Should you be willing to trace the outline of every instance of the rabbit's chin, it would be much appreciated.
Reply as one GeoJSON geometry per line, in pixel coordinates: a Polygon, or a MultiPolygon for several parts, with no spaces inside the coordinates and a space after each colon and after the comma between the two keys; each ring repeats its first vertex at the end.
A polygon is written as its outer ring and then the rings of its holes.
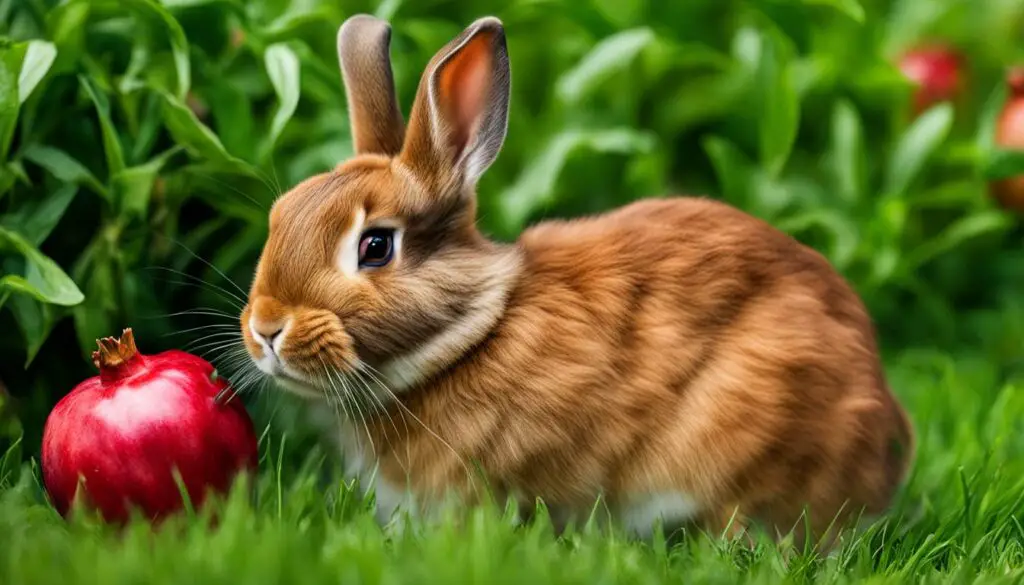
{"type": "Polygon", "coordinates": [[[270,355],[265,355],[260,357],[252,356],[252,360],[260,371],[266,376],[271,378],[279,388],[307,399],[323,399],[324,393],[321,384],[291,367],[284,362],[270,355]]]}

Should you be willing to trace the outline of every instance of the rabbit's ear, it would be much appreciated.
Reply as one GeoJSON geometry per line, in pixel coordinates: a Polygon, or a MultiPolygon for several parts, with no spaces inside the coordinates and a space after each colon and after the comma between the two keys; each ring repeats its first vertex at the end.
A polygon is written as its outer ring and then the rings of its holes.
{"type": "Polygon", "coordinates": [[[412,110],[401,159],[413,172],[437,191],[448,191],[473,186],[498,155],[506,134],[511,81],[504,29],[501,21],[492,16],[477,20],[435,55],[423,75],[412,110]]]}
{"type": "Polygon", "coordinates": [[[337,49],[348,106],[354,149],[357,154],[372,153],[394,156],[401,150],[405,131],[403,118],[397,102],[389,51],[392,28],[384,21],[369,15],[360,14],[351,17],[342,24],[337,35],[337,49]]]}

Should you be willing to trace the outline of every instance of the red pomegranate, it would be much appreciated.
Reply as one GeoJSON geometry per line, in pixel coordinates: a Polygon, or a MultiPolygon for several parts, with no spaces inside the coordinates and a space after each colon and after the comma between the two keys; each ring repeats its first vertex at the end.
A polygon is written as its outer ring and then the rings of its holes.
{"type": "Polygon", "coordinates": [[[903,54],[898,63],[900,71],[918,88],[915,92],[913,105],[915,114],[920,113],[934,105],[947,101],[955,101],[963,87],[962,61],[958,53],[950,47],[939,43],[917,47],[903,54]]]}
{"type": "MultiPolygon", "coordinates": [[[[1007,149],[1024,150],[1024,66],[1012,68],[1007,77],[1009,96],[997,121],[995,140],[997,146],[1007,149]]],[[[995,181],[991,185],[992,194],[1003,207],[1024,213],[1024,174],[995,181]]]]}
{"type": "Polygon", "coordinates": [[[212,365],[195,355],[175,350],[147,356],[138,352],[131,329],[126,329],[118,340],[111,337],[98,340],[99,349],[92,356],[100,375],[85,380],[59,401],[46,420],[42,442],[42,467],[44,486],[60,515],[67,516],[76,497],[111,523],[125,523],[134,509],[155,522],[181,509],[184,504],[174,470],[178,472],[193,506],[198,510],[210,492],[226,493],[236,476],[243,471],[255,471],[258,462],[257,443],[251,418],[224,378],[218,378],[212,365]],[[75,494],[81,477],[82,492],[75,494]]]}

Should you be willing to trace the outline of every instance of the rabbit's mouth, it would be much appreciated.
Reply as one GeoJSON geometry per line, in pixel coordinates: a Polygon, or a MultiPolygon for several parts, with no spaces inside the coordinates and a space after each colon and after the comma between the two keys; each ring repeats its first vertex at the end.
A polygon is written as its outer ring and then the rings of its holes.
{"type": "Polygon", "coordinates": [[[272,378],[279,386],[288,391],[306,398],[316,398],[322,395],[315,383],[302,373],[292,368],[273,351],[263,351],[262,355],[250,354],[252,361],[263,374],[272,378]]]}

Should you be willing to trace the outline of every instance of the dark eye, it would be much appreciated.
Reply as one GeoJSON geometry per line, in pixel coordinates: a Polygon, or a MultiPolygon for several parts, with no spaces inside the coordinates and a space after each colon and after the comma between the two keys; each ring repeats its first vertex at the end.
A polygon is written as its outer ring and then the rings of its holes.
{"type": "Polygon", "coordinates": [[[359,245],[359,266],[380,267],[385,265],[392,259],[394,251],[394,230],[385,228],[374,228],[364,232],[359,245]]]}

